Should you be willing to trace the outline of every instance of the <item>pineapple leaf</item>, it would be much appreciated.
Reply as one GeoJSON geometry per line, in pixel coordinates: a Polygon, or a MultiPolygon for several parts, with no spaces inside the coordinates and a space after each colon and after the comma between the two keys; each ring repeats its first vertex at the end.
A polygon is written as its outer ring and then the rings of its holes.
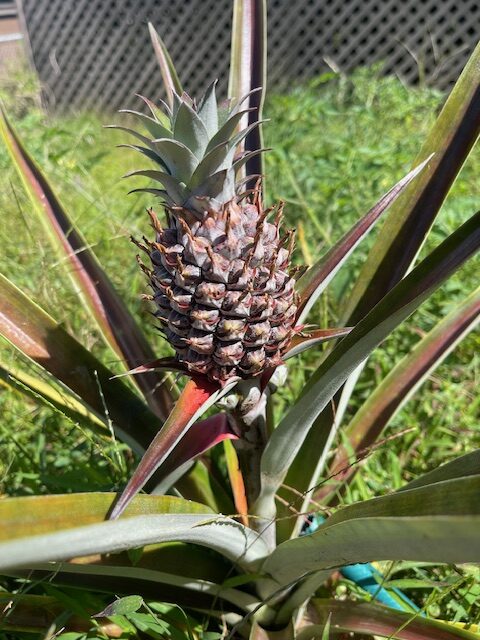
{"type": "Polygon", "coordinates": [[[186,188],[180,180],[169,174],[156,170],[139,170],[128,173],[123,177],[144,176],[161,183],[165,188],[170,197],[174,202],[181,203],[186,199],[187,193],[186,188]]]}
{"type": "MultiPolygon", "coordinates": [[[[46,533],[50,533],[105,521],[115,501],[116,494],[107,492],[90,492],[86,493],[62,494],[38,496],[26,496],[3,499],[0,503],[0,516],[2,523],[0,534],[0,541],[10,541],[46,533]]],[[[171,496],[154,496],[140,495],[133,500],[124,514],[125,519],[134,516],[162,513],[167,514],[190,513],[207,515],[213,512],[204,505],[171,496]]]]}
{"type": "Polygon", "coordinates": [[[370,310],[388,290],[403,277],[415,260],[427,234],[451,187],[480,133],[480,44],[478,44],[455,85],[415,161],[415,165],[434,154],[432,161],[416,182],[397,200],[373,246],[350,295],[344,314],[345,323],[354,324],[370,310]]]}
{"type": "Polygon", "coordinates": [[[199,115],[183,100],[176,114],[173,126],[173,136],[175,140],[185,145],[196,157],[199,161],[203,157],[209,141],[209,135],[205,126],[199,115]]]}
{"type": "Polygon", "coordinates": [[[156,105],[150,100],[144,96],[140,94],[134,94],[138,97],[146,104],[150,111],[155,121],[159,122],[167,131],[171,131],[170,128],[170,122],[173,116],[172,112],[170,108],[166,103],[161,100],[159,102],[163,105],[164,111],[156,105]]]}
{"type": "Polygon", "coordinates": [[[243,110],[245,111],[238,112],[230,116],[224,124],[218,129],[209,142],[206,151],[207,153],[219,145],[227,143],[231,138],[239,123],[243,116],[249,112],[248,110],[243,110]]]}
{"type": "Polygon", "coordinates": [[[480,448],[440,466],[408,483],[399,489],[398,492],[402,491],[426,486],[447,480],[480,474],[480,448]]]}
{"type": "Polygon", "coordinates": [[[216,88],[217,80],[214,80],[208,88],[199,105],[198,110],[198,114],[207,130],[209,139],[210,139],[215,135],[218,130],[219,125],[218,120],[218,111],[216,95],[216,88]]]}
{"type": "Polygon", "coordinates": [[[39,375],[34,376],[13,365],[11,356],[3,358],[0,350],[0,385],[27,396],[49,408],[53,408],[77,424],[83,425],[90,429],[101,431],[105,436],[108,426],[106,417],[93,411],[90,406],[45,370],[39,375]]]}
{"type": "Polygon", "coordinates": [[[188,185],[191,189],[201,186],[211,175],[225,169],[232,167],[235,154],[239,152],[239,145],[252,129],[258,126],[260,122],[255,122],[248,127],[237,134],[227,142],[219,144],[210,150],[201,161],[195,171],[188,185]]]}
{"type": "Polygon", "coordinates": [[[211,175],[227,169],[231,166],[234,152],[230,148],[229,143],[224,143],[217,146],[208,152],[197,167],[188,183],[188,187],[192,190],[194,190],[202,185],[211,175]]]}
{"type": "Polygon", "coordinates": [[[170,107],[173,105],[173,94],[176,93],[181,96],[183,90],[172,60],[163,41],[150,22],[149,21],[148,26],[151,39],[155,54],[160,68],[170,107]]]}
{"type": "Polygon", "coordinates": [[[132,149],[144,155],[155,163],[163,167],[168,173],[169,167],[166,162],[161,155],[152,149],[131,144],[121,144],[117,147],[132,149]]]}
{"type": "Polygon", "coordinates": [[[230,390],[231,386],[220,391],[217,386],[203,378],[196,380],[189,380],[186,385],[164,425],[155,437],[115,506],[111,515],[112,519],[118,518],[133,498],[140,490],[157,469],[164,463],[194,422],[225,393],[230,390]]]}
{"type": "MultiPolygon", "coordinates": [[[[63,499],[58,508],[62,508],[62,515],[57,516],[51,499],[58,496],[37,496],[34,514],[26,501],[32,498],[15,498],[2,501],[2,508],[8,507],[7,517],[2,520],[2,524],[7,524],[12,537],[0,543],[0,570],[5,571],[21,568],[29,568],[40,563],[65,560],[78,556],[112,553],[164,542],[187,542],[213,549],[246,570],[255,571],[267,552],[266,545],[256,532],[227,517],[212,513],[205,507],[189,501],[165,496],[137,496],[138,508],[133,505],[131,515],[115,520],[104,521],[104,513],[81,518],[74,507],[83,503],[75,495],[57,497],[63,499]],[[41,506],[51,516],[64,523],[60,530],[51,528],[51,518],[46,524],[40,513],[41,506]],[[29,532],[23,527],[15,531],[14,523],[24,524],[31,517],[29,532]]],[[[98,494],[84,494],[87,499],[86,505],[94,507],[98,494]]],[[[111,504],[112,494],[101,494],[103,504],[111,504]]]]}
{"type": "Polygon", "coordinates": [[[200,211],[207,210],[212,207],[215,208],[215,202],[218,202],[219,206],[223,203],[233,199],[235,196],[235,181],[232,169],[224,169],[209,176],[202,182],[200,186],[193,190],[185,206],[200,211]]]}
{"type": "MultiPolygon", "coordinates": [[[[234,0],[230,68],[228,94],[230,98],[239,98],[248,94],[248,107],[254,110],[243,119],[240,126],[244,128],[253,121],[261,119],[266,85],[266,55],[267,43],[266,20],[266,0],[234,0]]],[[[244,147],[253,151],[263,148],[261,124],[259,127],[250,129],[244,147]]],[[[261,154],[251,158],[246,166],[244,175],[263,175],[263,163],[261,154]]]]}
{"type": "MultiPolygon", "coordinates": [[[[141,141],[144,144],[154,150],[154,146],[151,139],[141,134],[137,131],[133,129],[124,126],[112,124],[113,125],[104,125],[104,128],[110,129],[114,129],[124,131],[141,141]]],[[[170,132],[166,133],[171,136],[170,132]]]]}
{"type": "Polygon", "coordinates": [[[166,166],[169,173],[183,182],[188,183],[198,165],[198,160],[188,147],[181,143],[170,139],[159,139],[153,141],[154,148],[159,156],[162,160],[162,164],[166,166]]]}
{"type": "Polygon", "coordinates": [[[318,298],[357,246],[366,236],[380,217],[404,190],[407,186],[425,167],[432,157],[432,155],[411,171],[386,193],[373,208],[323,256],[312,266],[305,273],[299,280],[296,287],[301,299],[297,312],[297,321],[301,324],[318,298]]]}
{"type": "MultiPolygon", "coordinates": [[[[229,422],[225,413],[219,413],[204,420],[193,423],[163,464],[155,476],[155,482],[161,483],[162,487],[170,487],[174,482],[164,482],[169,475],[174,473],[190,461],[195,459],[203,453],[220,443],[225,441],[238,439],[238,437],[231,428],[229,422]]],[[[157,494],[159,490],[159,485],[157,485],[155,491],[157,494]]]]}
{"type": "Polygon", "coordinates": [[[480,245],[480,212],[476,213],[440,245],[384,297],[380,303],[335,347],[309,380],[299,398],[271,435],[262,457],[262,491],[256,508],[258,513],[271,518],[274,513],[274,495],[284,480],[288,470],[316,419],[348,377],[382,340],[387,336],[405,319],[462,264],[477,251],[480,245]]]}
{"type": "MultiPolygon", "coordinates": [[[[50,240],[62,260],[66,258],[69,265],[67,270],[76,292],[79,294],[90,314],[97,324],[105,341],[129,368],[138,362],[151,360],[154,356],[152,349],[124,303],[117,293],[98,261],[90,246],[78,231],[47,180],[26,150],[2,110],[0,117],[0,132],[33,206],[48,234],[50,240]]],[[[167,416],[172,405],[172,396],[166,385],[161,384],[161,379],[154,373],[139,382],[140,387],[152,409],[163,419],[167,416]]]]}
{"type": "Polygon", "coordinates": [[[480,474],[452,479],[354,504],[339,510],[322,525],[315,533],[282,543],[267,559],[262,569],[280,584],[288,584],[308,573],[319,571],[331,571],[336,567],[351,563],[387,560],[404,560],[453,563],[478,562],[480,558],[480,538],[477,533],[480,522],[480,504],[477,497],[480,487],[480,474]]]}
{"type": "MultiPolygon", "coordinates": [[[[314,599],[311,603],[316,615],[323,624],[330,620],[332,627],[340,633],[391,638],[396,638],[400,640],[478,640],[478,635],[470,631],[461,629],[445,622],[396,610],[373,602],[357,602],[321,599],[314,599]]],[[[320,637],[324,625],[311,625],[303,629],[297,636],[297,640],[311,640],[320,637]]]]}
{"type": "MultiPolygon", "coordinates": [[[[150,555],[148,547],[143,549],[140,566],[134,566],[128,561],[121,562],[117,553],[114,561],[110,558],[90,563],[61,563],[35,564],[32,573],[32,579],[44,580],[48,578],[49,583],[61,585],[73,585],[88,592],[97,592],[101,583],[101,591],[117,596],[120,583],[125,591],[129,593],[142,594],[146,597],[154,597],[155,601],[167,602],[174,597],[176,606],[190,606],[194,598],[195,605],[209,611],[216,606],[234,606],[247,612],[259,604],[257,598],[237,589],[224,587],[214,581],[215,576],[220,583],[222,577],[213,567],[218,558],[213,559],[208,549],[184,545],[178,545],[180,553],[174,555],[175,566],[169,561],[172,556],[172,546],[169,544],[169,555],[160,557],[161,564],[155,561],[159,554],[153,550],[150,555]],[[164,566],[167,562],[170,566],[170,572],[165,571],[164,566]],[[149,563],[148,555],[153,556],[149,563]],[[193,572],[199,577],[192,577],[193,572]]],[[[89,617],[85,622],[85,630],[92,629],[89,617]]],[[[45,614],[38,626],[45,629],[45,614]]],[[[113,625],[110,621],[107,629],[111,633],[113,625]]],[[[27,597],[21,593],[21,602],[27,597]]],[[[17,606],[14,594],[15,610],[17,606]]],[[[3,594],[0,594],[1,603],[3,594]]]]}
{"type": "MultiPolygon", "coordinates": [[[[255,151],[247,152],[243,153],[245,154],[237,160],[233,162],[232,166],[235,171],[237,171],[241,168],[254,156],[265,152],[270,150],[270,148],[265,148],[263,149],[259,149],[255,151]]],[[[244,177],[244,179],[239,181],[239,184],[243,184],[246,181],[250,181],[253,176],[252,175],[244,177]]],[[[255,177],[259,177],[261,174],[255,174],[255,177]]]]}
{"type": "Polygon", "coordinates": [[[132,446],[136,451],[141,452],[147,447],[159,426],[159,421],[149,410],[145,404],[122,381],[112,379],[114,373],[108,369],[10,281],[0,274],[0,334],[25,356],[45,369],[75,393],[98,415],[103,416],[106,408],[119,438],[132,446]]]}
{"type": "Polygon", "coordinates": [[[338,449],[327,475],[334,476],[327,486],[323,487],[315,494],[314,499],[324,502],[337,492],[341,485],[352,478],[357,468],[348,465],[351,454],[357,457],[359,452],[370,447],[381,434],[385,427],[417,389],[463,338],[477,326],[480,321],[480,287],[468,297],[439,323],[417,344],[412,351],[399,362],[367,399],[343,431],[342,438],[349,445],[344,444],[338,449]]]}
{"type": "Polygon", "coordinates": [[[123,109],[118,112],[132,115],[139,119],[151,135],[153,139],[166,138],[171,137],[172,133],[170,129],[165,126],[161,124],[156,120],[140,112],[132,110],[127,109],[123,109]]]}
{"type": "Polygon", "coordinates": [[[343,337],[349,333],[353,329],[350,327],[345,328],[308,330],[299,334],[294,335],[290,343],[289,348],[283,357],[284,361],[299,354],[312,347],[327,341],[334,340],[343,337]]]}

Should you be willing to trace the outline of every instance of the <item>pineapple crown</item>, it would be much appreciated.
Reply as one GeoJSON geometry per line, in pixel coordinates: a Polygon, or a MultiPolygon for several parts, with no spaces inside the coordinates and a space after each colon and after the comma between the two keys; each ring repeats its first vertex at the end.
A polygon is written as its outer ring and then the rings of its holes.
{"type": "Polygon", "coordinates": [[[145,191],[161,197],[167,206],[184,208],[201,215],[206,211],[220,211],[225,204],[236,198],[242,186],[250,177],[239,179],[243,167],[250,158],[264,150],[246,151],[242,149],[242,144],[249,133],[260,124],[259,119],[248,126],[241,128],[246,116],[251,110],[241,108],[255,90],[237,100],[230,100],[218,106],[215,88],[217,81],[213,81],[198,104],[185,93],[178,95],[174,91],[172,109],[162,102],[163,110],[141,95],[151,112],[151,116],[135,111],[127,110],[120,111],[132,115],[141,121],[150,136],[143,135],[132,129],[114,126],[128,132],[142,142],[144,146],[134,145],[121,145],[137,150],[159,166],[158,170],[149,169],[130,172],[127,176],[145,176],[159,182],[163,188],[141,188],[132,191],[145,191]]]}

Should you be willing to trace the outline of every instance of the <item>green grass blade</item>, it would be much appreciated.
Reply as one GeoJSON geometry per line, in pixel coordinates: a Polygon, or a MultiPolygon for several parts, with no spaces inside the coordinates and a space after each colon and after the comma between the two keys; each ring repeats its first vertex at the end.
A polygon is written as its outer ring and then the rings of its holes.
{"type": "Polygon", "coordinates": [[[404,320],[463,263],[477,251],[480,245],[480,211],[463,225],[440,245],[388,294],[383,299],[333,350],[311,377],[299,398],[274,431],[264,451],[261,467],[262,477],[262,489],[255,512],[269,519],[275,515],[274,497],[314,422],[347,378],[372,351],[387,336],[404,320]]]}
{"type": "MultiPolygon", "coordinates": [[[[234,0],[230,70],[228,92],[229,97],[239,99],[255,89],[262,89],[251,94],[247,103],[242,106],[253,110],[241,119],[240,130],[262,119],[263,106],[266,87],[266,48],[267,44],[266,25],[266,0],[234,0]]],[[[263,148],[262,124],[251,130],[242,146],[249,151],[256,151],[263,148]]],[[[263,154],[257,154],[249,159],[240,173],[240,177],[251,175],[263,175],[263,154]]]]}
{"type": "Polygon", "coordinates": [[[343,435],[349,446],[341,445],[329,469],[327,476],[335,475],[331,482],[314,495],[314,499],[323,503],[348,480],[351,480],[357,469],[348,465],[352,454],[356,457],[359,452],[371,446],[377,439],[390,421],[418,388],[464,337],[476,327],[480,321],[480,287],[448,315],[417,344],[414,349],[397,364],[369,397],[343,431],[343,435]]]}
{"type": "Polygon", "coordinates": [[[41,366],[63,383],[100,415],[104,415],[107,410],[119,437],[139,451],[147,447],[159,428],[159,420],[133,391],[117,378],[111,379],[115,375],[61,327],[58,323],[4,276],[0,275],[0,334],[25,356],[41,366]]]}
{"type": "Polygon", "coordinates": [[[480,537],[478,533],[480,522],[480,503],[477,498],[480,487],[480,474],[473,476],[453,479],[355,504],[338,511],[313,534],[285,542],[278,547],[265,562],[263,570],[281,584],[287,584],[310,572],[330,570],[345,564],[385,560],[405,560],[452,563],[475,562],[480,561],[480,537]]]}
{"type": "MultiPolygon", "coordinates": [[[[75,226],[57,197],[48,181],[26,150],[2,110],[0,114],[0,135],[6,145],[13,163],[20,177],[33,206],[54,248],[62,260],[66,260],[67,271],[75,289],[87,310],[96,323],[105,341],[125,364],[127,369],[155,359],[155,355],[143,334],[102,268],[90,247],[75,226]]],[[[166,384],[162,384],[162,378],[153,372],[134,381],[139,385],[152,409],[164,420],[167,416],[172,404],[171,394],[166,384]]]]}
{"type": "Polygon", "coordinates": [[[172,60],[163,41],[151,23],[149,21],[148,26],[151,39],[155,54],[159,65],[163,80],[164,85],[167,95],[167,100],[170,107],[173,107],[173,95],[174,91],[178,95],[182,95],[183,90],[172,60]]]}

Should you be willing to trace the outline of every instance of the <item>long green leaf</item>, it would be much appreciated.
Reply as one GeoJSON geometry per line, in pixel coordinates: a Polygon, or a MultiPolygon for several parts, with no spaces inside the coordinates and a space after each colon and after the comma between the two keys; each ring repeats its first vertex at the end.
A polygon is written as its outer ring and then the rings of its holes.
{"type": "Polygon", "coordinates": [[[446,102],[428,137],[413,164],[417,165],[434,153],[432,160],[415,183],[410,186],[395,203],[369,254],[354,288],[348,299],[345,320],[352,324],[364,316],[406,273],[414,261],[432,224],[454,181],[477,139],[480,132],[480,43],[474,51],[446,102]]]}
{"type": "MultiPolygon", "coordinates": [[[[477,139],[480,131],[480,43],[476,48],[458,80],[413,164],[413,167],[434,153],[433,160],[415,183],[408,188],[396,202],[375,241],[352,291],[345,300],[341,324],[356,324],[410,269],[454,181],[477,139]]],[[[336,394],[332,404],[325,407],[314,428],[316,440],[326,436],[326,449],[340,422],[360,372],[360,368],[352,374],[348,385],[336,394]],[[334,417],[332,407],[336,408],[334,417]]]]}
{"type": "MultiPolygon", "coordinates": [[[[155,355],[143,334],[102,268],[92,250],[75,226],[44,175],[23,146],[19,138],[1,110],[0,115],[0,133],[32,204],[54,248],[61,259],[66,259],[68,266],[67,271],[76,291],[94,320],[106,342],[125,364],[127,370],[154,359],[155,355]]],[[[152,372],[135,380],[152,409],[164,420],[167,416],[172,405],[172,397],[166,385],[158,374],[152,372]]]]}
{"type": "Polygon", "coordinates": [[[47,314],[10,281],[0,274],[0,334],[5,338],[24,355],[41,366],[57,378],[89,405],[96,413],[103,416],[108,412],[121,439],[140,451],[147,447],[160,425],[157,417],[152,414],[148,408],[121,380],[113,378],[114,374],[100,362],[47,314]]]}
{"type": "MultiPolygon", "coordinates": [[[[315,619],[319,617],[319,622],[324,624],[330,618],[331,629],[336,632],[341,632],[384,637],[401,640],[478,640],[478,635],[467,630],[441,621],[401,612],[373,603],[354,603],[345,601],[316,599],[312,602],[315,619]]],[[[313,625],[304,628],[298,635],[296,640],[309,640],[315,637],[319,637],[321,626],[313,625]]]]}
{"type": "Polygon", "coordinates": [[[7,388],[12,389],[38,402],[39,401],[46,406],[53,407],[63,414],[69,417],[72,421],[87,425],[91,430],[99,429],[103,434],[108,427],[108,422],[105,417],[96,413],[67,387],[60,384],[53,376],[49,376],[47,371],[42,372],[47,378],[46,380],[39,376],[32,376],[2,359],[0,351],[0,384],[7,388]]]}
{"type": "Polygon", "coordinates": [[[387,336],[405,319],[462,264],[477,251],[480,244],[480,211],[457,230],[438,247],[385,297],[333,350],[313,375],[297,401],[274,431],[265,449],[261,463],[262,489],[255,512],[267,518],[273,517],[275,513],[274,495],[284,480],[290,466],[315,420],[348,377],[382,340],[387,336]]]}
{"type": "Polygon", "coordinates": [[[173,92],[180,96],[183,92],[183,90],[172,60],[165,45],[151,23],[149,21],[148,26],[151,39],[155,54],[159,65],[163,80],[164,85],[167,95],[167,100],[171,108],[173,105],[173,92]]]}
{"type": "MultiPolygon", "coordinates": [[[[105,521],[105,510],[99,518],[98,511],[93,518],[89,513],[80,518],[75,505],[88,507],[102,500],[95,494],[85,494],[85,498],[76,496],[63,496],[63,502],[69,505],[68,511],[62,506],[59,511],[54,509],[50,501],[58,496],[34,497],[35,503],[24,503],[29,498],[9,499],[7,508],[0,503],[1,509],[10,508],[6,518],[1,518],[7,532],[2,531],[2,537],[10,539],[0,543],[0,571],[29,567],[42,562],[67,560],[73,557],[117,552],[162,542],[179,541],[205,546],[220,553],[233,562],[246,569],[256,571],[260,560],[267,554],[266,545],[256,533],[231,519],[217,514],[207,515],[205,506],[178,499],[149,496],[137,497],[128,517],[105,521]],[[42,505],[46,515],[37,513],[42,505]],[[78,527],[80,522],[94,522],[78,527]],[[60,525],[52,528],[52,520],[60,525]],[[132,515],[140,511],[146,515],[132,515]]],[[[112,505],[112,494],[104,494],[103,507],[112,505]]]]}
{"type": "Polygon", "coordinates": [[[480,490],[480,475],[471,476],[445,481],[352,505],[340,510],[313,534],[282,543],[265,562],[263,570],[280,584],[287,584],[311,572],[330,570],[345,564],[378,560],[404,560],[455,563],[480,561],[480,502],[477,495],[480,490]]]}
{"type": "MultiPolygon", "coordinates": [[[[258,606],[258,599],[237,589],[225,587],[204,579],[188,577],[184,575],[181,566],[177,568],[175,572],[167,572],[158,568],[152,569],[140,567],[122,566],[106,563],[84,564],[75,563],[71,564],[63,562],[45,564],[39,563],[32,566],[34,575],[40,572],[54,573],[56,578],[57,570],[64,575],[70,575],[73,579],[89,576],[93,578],[91,585],[95,589],[95,581],[98,580],[102,585],[102,579],[112,578],[112,587],[118,581],[114,593],[125,592],[119,589],[119,585],[128,581],[129,585],[129,593],[143,593],[148,589],[161,588],[166,586],[189,591],[198,596],[203,595],[209,596],[202,608],[209,608],[215,604],[227,603],[247,612],[258,606]]],[[[189,606],[201,607],[200,601],[192,597],[189,606]]],[[[164,600],[171,601],[172,596],[166,588],[164,592],[164,600]]]]}
{"type": "MultiPolygon", "coordinates": [[[[114,493],[89,492],[89,493],[67,494],[5,498],[0,501],[0,520],[2,524],[0,531],[0,542],[9,541],[21,538],[59,531],[101,522],[107,518],[116,497],[114,493]]],[[[213,514],[211,510],[203,505],[171,496],[154,496],[140,495],[130,504],[124,515],[125,519],[133,516],[162,513],[167,514],[189,513],[206,515],[213,514]]]]}
{"type": "MultiPolygon", "coordinates": [[[[230,69],[228,93],[229,97],[239,99],[248,94],[255,89],[262,89],[251,94],[248,99],[248,104],[244,104],[243,108],[254,109],[241,118],[239,129],[243,129],[261,119],[266,86],[266,0],[234,0],[230,69]]],[[[263,148],[262,124],[250,131],[242,147],[250,151],[257,151],[263,148]]],[[[257,154],[249,159],[240,173],[240,177],[251,175],[263,175],[263,154],[257,154]]]]}
{"type": "Polygon", "coordinates": [[[439,482],[467,476],[480,474],[480,449],[476,450],[447,463],[442,465],[431,471],[417,478],[398,490],[402,491],[425,486],[439,482]]]}
{"type": "Polygon", "coordinates": [[[356,455],[373,444],[386,426],[416,390],[464,337],[480,323],[480,288],[474,292],[449,314],[416,345],[414,349],[397,364],[369,397],[342,433],[348,444],[340,447],[326,475],[333,476],[332,480],[315,494],[314,499],[323,502],[345,482],[353,476],[358,467],[349,466],[350,454],[356,455]]]}

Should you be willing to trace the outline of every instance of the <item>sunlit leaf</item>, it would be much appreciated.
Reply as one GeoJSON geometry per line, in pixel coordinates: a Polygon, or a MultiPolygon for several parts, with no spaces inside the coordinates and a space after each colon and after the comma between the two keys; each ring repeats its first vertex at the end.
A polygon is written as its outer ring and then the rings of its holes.
{"type": "Polygon", "coordinates": [[[351,505],[338,511],[322,525],[315,533],[282,543],[265,562],[263,569],[281,584],[286,584],[312,571],[330,571],[342,565],[377,560],[407,560],[455,563],[480,561],[480,538],[477,533],[480,523],[480,504],[477,497],[480,486],[480,474],[448,480],[351,505]]]}

